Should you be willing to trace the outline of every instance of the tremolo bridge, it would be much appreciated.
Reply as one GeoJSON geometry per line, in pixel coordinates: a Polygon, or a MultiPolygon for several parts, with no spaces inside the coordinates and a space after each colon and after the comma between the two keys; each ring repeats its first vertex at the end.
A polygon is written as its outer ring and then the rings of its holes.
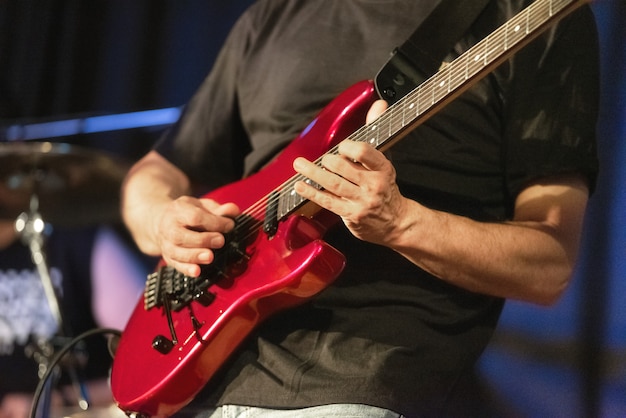
{"type": "Polygon", "coordinates": [[[144,310],[162,308],[167,318],[170,336],[158,335],[153,339],[152,347],[160,353],[165,354],[169,353],[178,342],[178,339],[172,318],[172,311],[178,312],[187,308],[197,338],[202,342],[202,338],[199,331],[203,324],[194,315],[192,305],[194,301],[204,306],[210,305],[215,299],[215,294],[210,291],[210,287],[228,278],[232,278],[244,271],[251,256],[245,252],[242,244],[227,237],[227,244],[222,248],[215,251],[215,258],[213,263],[202,266],[202,273],[197,277],[187,276],[175,269],[165,265],[161,266],[154,272],[148,275],[144,291],[144,310]]]}

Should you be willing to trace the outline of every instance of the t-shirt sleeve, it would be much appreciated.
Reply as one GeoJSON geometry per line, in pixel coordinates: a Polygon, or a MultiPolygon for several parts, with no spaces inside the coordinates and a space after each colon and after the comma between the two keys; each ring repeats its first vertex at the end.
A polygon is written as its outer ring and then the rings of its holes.
{"type": "Polygon", "coordinates": [[[506,107],[506,115],[504,161],[507,188],[511,196],[515,196],[528,185],[539,178],[561,174],[576,173],[584,175],[587,179],[590,190],[594,189],[598,168],[596,141],[596,127],[599,97],[599,69],[598,42],[594,19],[590,9],[585,7],[562,21],[559,25],[515,56],[511,65],[513,81],[506,107]]]}

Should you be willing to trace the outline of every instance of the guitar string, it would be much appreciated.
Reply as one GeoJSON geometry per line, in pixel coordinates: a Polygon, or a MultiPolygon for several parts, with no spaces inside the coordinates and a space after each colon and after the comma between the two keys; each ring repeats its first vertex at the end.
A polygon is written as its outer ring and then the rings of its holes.
{"type": "MultiPolygon", "coordinates": [[[[387,112],[389,115],[390,134],[396,133],[400,129],[405,126],[406,106],[403,102],[410,102],[411,104],[420,103],[422,97],[433,97],[430,107],[438,102],[465,81],[469,77],[462,77],[460,79],[452,79],[452,74],[459,74],[462,72],[453,69],[461,66],[468,67],[468,62],[474,51],[482,49],[486,52],[475,55],[475,62],[482,61],[484,65],[473,65],[472,74],[476,74],[482,69],[496,60],[493,59],[489,60],[489,56],[501,49],[505,52],[523,40],[524,36],[516,40],[512,39],[511,45],[506,48],[500,46],[506,44],[509,34],[509,27],[505,23],[496,31],[471,48],[426,82],[402,99],[402,103],[398,102],[396,107],[401,107],[403,112],[395,112],[392,106],[387,112]],[[488,45],[490,41],[497,41],[496,46],[489,49],[488,45]],[[443,90],[445,86],[448,91],[438,95],[437,90],[443,90]],[[442,79],[447,76],[448,81],[442,79]],[[395,126],[399,128],[390,129],[395,126]]],[[[547,20],[543,19],[537,20],[535,11],[535,17],[527,23],[529,24],[528,32],[532,32],[536,27],[547,20]]],[[[370,125],[368,125],[354,134],[355,138],[349,137],[351,139],[359,141],[366,142],[367,138],[358,138],[370,125]]],[[[553,9],[554,5],[551,3],[555,0],[550,0],[547,5],[545,1],[541,4],[533,4],[535,8],[546,7],[553,9]]],[[[521,12],[517,15],[518,20],[525,19],[527,14],[532,11],[532,4],[527,13],[521,12]]],[[[385,125],[385,121],[379,120],[373,127],[385,125]]],[[[416,117],[420,114],[419,110],[420,106],[417,104],[416,117]]],[[[508,24],[518,24],[513,18],[508,24]]],[[[565,0],[566,5],[572,2],[572,0],[565,0]]],[[[375,145],[380,145],[378,141],[367,141],[370,142],[376,142],[375,145]]],[[[554,10],[549,16],[554,16],[554,10]]],[[[285,183],[283,187],[289,185],[289,183],[285,183]]],[[[291,184],[298,180],[292,180],[291,184]]],[[[540,0],[535,3],[542,3],[540,0]]],[[[503,54],[498,54],[497,58],[503,54]]],[[[364,134],[367,137],[369,133],[364,134]]],[[[332,151],[337,150],[334,147],[332,151]]]]}
{"type": "MultiPolygon", "coordinates": [[[[468,62],[472,52],[482,48],[487,51],[484,53],[480,53],[475,56],[475,61],[484,60],[484,65],[479,66],[479,70],[483,68],[491,62],[487,59],[491,53],[500,49],[500,45],[504,45],[503,50],[505,51],[509,49],[508,43],[515,45],[526,36],[522,36],[518,39],[508,40],[510,26],[518,27],[518,30],[514,30],[513,35],[520,32],[524,20],[526,20],[526,33],[533,32],[534,26],[546,21],[542,19],[537,23],[536,18],[528,19],[530,14],[536,16],[539,12],[532,9],[553,9],[554,5],[552,1],[547,3],[540,0],[534,3],[502,26],[495,32],[478,43],[467,51],[465,59],[456,60],[451,63],[443,70],[435,75],[432,79],[427,81],[424,85],[412,92],[417,94],[417,100],[413,100],[412,103],[417,103],[416,116],[419,115],[419,104],[422,97],[434,96],[431,104],[439,101],[439,97],[436,97],[436,90],[440,87],[447,87],[448,92],[453,91],[456,87],[452,88],[451,85],[457,85],[451,77],[451,74],[459,75],[462,71],[454,71],[454,68],[464,66],[465,77],[461,77],[462,82],[467,79],[468,66],[468,62]],[[490,50],[487,47],[489,41],[496,41],[497,48],[490,50]],[[437,81],[447,75],[449,79],[449,82],[442,81],[437,84],[437,81]]],[[[291,186],[296,182],[302,180],[306,180],[302,175],[296,175],[289,182],[285,183],[280,187],[274,190],[272,194],[259,201],[256,206],[261,207],[260,210],[264,210],[266,200],[270,204],[274,204],[277,199],[281,199],[283,192],[280,190],[291,190],[291,186]],[[274,197],[276,191],[280,194],[274,197]]],[[[406,110],[406,106],[403,106],[402,119],[399,125],[404,127],[406,110]]],[[[392,112],[390,107],[389,114],[392,115],[390,124],[394,125],[393,117],[397,116],[399,112],[392,112]]],[[[379,120],[377,125],[384,125],[384,121],[379,120]]],[[[553,11],[547,14],[551,16],[558,12],[553,11]]],[[[564,7],[572,1],[565,1],[564,7]]],[[[260,213],[251,215],[256,218],[260,213]]],[[[255,210],[258,209],[253,206],[249,209],[255,210]]],[[[359,140],[358,134],[354,140],[359,140]]],[[[335,147],[329,153],[336,151],[335,147]]],[[[406,97],[409,99],[411,94],[406,97]]],[[[256,225],[261,222],[255,222],[256,225]]],[[[459,58],[463,58],[462,54],[459,58]]]]}
{"type": "MultiPolygon", "coordinates": [[[[455,91],[467,80],[475,76],[510,49],[517,45],[528,36],[561,12],[576,0],[537,0],[466,51],[393,105],[372,124],[362,126],[347,138],[354,141],[371,143],[377,147],[387,142],[400,130],[408,125],[406,120],[407,110],[413,113],[409,123],[416,121],[418,117],[431,109],[449,94],[455,91]],[[380,127],[389,131],[389,136],[380,143],[380,127]],[[372,139],[371,131],[376,131],[376,139],[372,139]],[[495,59],[488,58],[495,52],[495,59]]],[[[288,194],[292,194],[295,183],[299,181],[308,181],[306,177],[297,174],[256,202],[237,218],[236,231],[247,230],[244,240],[252,237],[263,224],[264,213],[269,205],[275,205],[288,194]]],[[[298,202],[285,213],[288,214],[306,200],[296,196],[298,202]]],[[[325,155],[338,153],[338,145],[331,148],[325,155]]],[[[320,167],[323,155],[313,162],[320,167]]]]}
{"type": "MultiPolygon", "coordinates": [[[[427,106],[426,111],[441,100],[445,95],[437,96],[438,87],[447,87],[448,92],[454,91],[458,86],[457,79],[452,79],[450,74],[461,75],[458,67],[463,66],[463,71],[466,75],[461,77],[461,82],[468,79],[468,74],[475,74],[491,62],[488,58],[491,53],[501,49],[505,52],[525,38],[528,33],[532,33],[536,28],[548,20],[538,15],[547,8],[552,9],[552,13],[548,12],[548,17],[552,17],[572,2],[572,0],[565,0],[563,5],[555,7],[554,0],[546,1],[538,0],[503,25],[499,29],[476,44],[442,70],[421,85],[395,105],[399,105],[409,101],[412,105],[416,103],[416,116],[420,115],[420,105],[421,99],[432,96],[431,106],[427,106]],[[512,40],[508,38],[510,27],[519,28],[511,34],[515,35],[521,32],[521,37],[512,40]],[[470,58],[478,49],[484,49],[485,53],[475,55],[474,63],[470,65],[470,58]],[[496,41],[497,48],[489,50],[487,46],[490,41],[496,41]],[[448,82],[438,80],[447,75],[448,82]],[[484,62],[484,65],[473,65],[480,61],[484,62]]],[[[240,228],[250,228],[250,237],[263,222],[256,218],[261,218],[268,204],[275,205],[276,201],[282,199],[286,189],[290,194],[294,184],[298,181],[306,181],[305,177],[299,174],[294,176],[248,209],[244,215],[250,215],[252,219],[248,218],[241,224],[240,228]]],[[[403,108],[399,124],[397,119],[399,112],[395,112],[392,105],[384,115],[389,115],[385,118],[380,118],[373,127],[398,125],[402,128],[405,124],[406,106],[394,106],[403,108]]],[[[357,141],[366,142],[368,135],[361,135],[372,126],[363,126],[348,138],[357,141]]],[[[337,153],[337,146],[334,146],[327,154],[337,153]]],[[[322,156],[314,162],[320,166],[322,156]]]]}

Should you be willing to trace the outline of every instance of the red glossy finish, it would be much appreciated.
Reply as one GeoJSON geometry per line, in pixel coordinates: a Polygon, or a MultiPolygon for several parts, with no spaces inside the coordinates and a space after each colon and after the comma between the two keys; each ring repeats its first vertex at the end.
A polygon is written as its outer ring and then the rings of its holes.
{"type": "MultiPolygon", "coordinates": [[[[173,312],[173,322],[179,341],[169,353],[163,355],[151,347],[155,335],[170,336],[167,319],[162,308],[144,309],[143,297],[138,303],[122,335],[113,363],[111,385],[115,401],[122,410],[147,416],[169,416],[185,406],[211,378],[247,335],[262,321],[274,313],[303,303],[332,283],[342,270],[345,262],[341,254],[322,240],[324,232],[338,217],[319,210],[311,214],[297,211],[279,224],[277,234],[270,239],[261,231],[246,250],[251,256],[246,269],[236,277],[223,280],[209,289],[217,296],[211,305],[203,306],[195,302],[178,312],[173,312]],[[191,319],[191,311],[201,324],[198,334],[194,330],[191,319]]],[[[315,160],[364,124],[366,112],[376,98],[372,82],[364,81],[347,90],[330,103],[308,127],[271,163],[259,172],[243,180],[216,190],[205,195],[222,203],[234,201],[245,213],[247,208],[256,208],[250,211],[260,221],[264,215],[267,195],[295,175],[291,164],[298,155],[315,160]]]]}

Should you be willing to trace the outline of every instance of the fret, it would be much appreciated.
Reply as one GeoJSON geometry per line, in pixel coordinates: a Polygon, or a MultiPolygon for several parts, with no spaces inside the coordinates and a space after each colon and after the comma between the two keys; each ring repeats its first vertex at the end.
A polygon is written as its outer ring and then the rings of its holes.
{"type": "Polygon", "coordinates": [[[390,137],[398,131],[402,127],[398,127],[397,119],[397,115],[395,112],[390,114],[389,121],[389,135],[390,137]]]}
{"type": "Polygon", "coordinates": [[[414,95],[412,95],[414,99],[412,104],[414,104],[415,112],[415,117],[419,117],[422,108],[421,108],[419,104],[419,100],[421,96],[422,88],[421,84],[416,90],[414,95]]]}
{"type": "Polygon", "coordinates": [[[466,81],[469,77],[469,54],[465,54],[465,77],[463,77],[466,81]]]}
{"type": "Polygon", "coordinates": [[[450,75],[450,72],[447,66],[440,70],[436,77],[435,90],[436,90],[435,95],[438,102],[442,97],[443,97],[450,91],[448,83],[450,75]]]}
{"type": "Polygon", "coordinates": [[[405,114],[407,115],[403,121],[403,126],[405,126],[408,120],[409,122],[417,118],[419,114],[416,104],[415,96],[415,91],[408,94],[403,102],[403,109],[405,109],[405,114]]]}
{"type": "Polygon", "coordinates": [[[434,100],[433,101],[433,105],[439,102],[442,97],[441,94],[441,83],[439,79],[440,73],[433,78],[433,86],[432,84],[433,92],[433,96],[434,100]]]}
{"type": "MultiPolygon", "coordinates": [[[[478,68],[482,68],[482,65],[480,64],[482,60],[482,54],[473,54],[473,58],[470,60],[469,65],[468,78],[470,78],[476,73],[476,69],[478,68]]],[[[477,46],[481,46],[478,43],[477,46]]],[[[471,48],[470,51],[472,51],[471,48]]]]}
{"type": "Polygon", "coordinates": [[[461,85],[464,80],[464,68],[459,68],[460,64],[455,61],[447,65],[448,72],[448,93],[453,91],[460,85],[461,85]]]}
{"type": "MultiPolygon", "coordinates": [[[[476,73],[478,68],[479,69],[482,68],[482,65],[480,64],[483,59],[482,54],[478,53],[477,53],[471,66],[472,71],[471,72],[472,75],[476,73]]],[[[482,45],[480,43],[476,45],[478,46],[482,45]]]]}
{"type": "Polygon", "coordinates": [[[455,78],[454,87],[456,88],[464,84],[470,76],[469,71],[469,67],[468,63],[470,58],[469,53],[464,59],[461,57],[450,64],[451,68],[458,69],[456,72],[459,76],[455,78]]]}
{"type": "Polygon", "coordinates": [[[278,198],[277,213],[277,217],[279,220],[287,213],[288,213],[293,206],[294,196],[295,190],[291,189],[289,193],[280,193],[278,198]]]}
{"type": "Polygon", "coordinates": [[[534,19],[532,19],[532,24],[529,28],[530,32],[534,30],[544,21],[551,16],[550,12],[550,8],[548,4],[544,1],[537,4],[537,10],[535,13],[534,19]]]}
{"type": "Polygon", "coordinates": [[[393,129],[394,134],[400,131],[403,127],[404,126],[403,121],[402,115],[400,112],[396,112],[394,117],[393,120],[394,120],[393,129]]]}
{"type": "Polygon", "coordinates": [[[294,191],[296,190],[292,189],[287,194],[281,193],[279,199],[278,212],[277,217],[280,219],[290,212],[296,206],[299,199],[299,195],[294,191]]]}
{"type": "Polygon", "coordinates": [[[489,53],[488,46],[490,37],[488,35],[484,40],[484,47],[483,56],[484,66],[487,66],[488,64],[488,57],[489,53]]]}
{"type": "Polygon", "coordinates": [[[372,123],[371,126],[372,127],[368,130],[374,135],[371,135],[367,141],[368,143],[373,145],[378,143],[378,139],[379,127],[377,123],[372,123]]]}
{"type": "Polygon", "coordinates": [[[493,57],[492,58],[490,62],[492,62],[496,60],[500,57],[502,51],[503,52],[507,50],[504,47],[504,43],[502,37],[502,33],[498,32],[494,35],[498,35],[493,37],[492,36],[493,43],[492,41],[491,46],[490,57],[493,57]]]}
{"type": "Polygon", "coordinates": [[[484,67],[488,66],[493,60],[497,59],[499,55],[498,53],[500,48],[498,43],[492,42],[493,39],[491,37],[487,37],[485,41],[486,45],[485,47],[486,51],[484,55],[484,67]]]}
{"type": "Polygon", "coordinates": [[[502,26],[499,30],[494,33],[492,37],[493,41],[492,46],[493,55],[494,55],[496,60],[500,56],[500,52],[503,52],[507,50],[506,45],[507,45],[506,34],[506,28],[502,26]]]}
{"type": "Polygon", "coordinates": [[[299,205],[304,202],[305,199],[300,195],[295,192],[293,189],[289,195],[290,196],[289,211],[289,212],[299,205]]]}
{"type": "MultiPolygon", "coordinates": [[[[415,110],[414,115],[415,113],[415,117],[419,116],[419,112],[417,106],[416,107],[416,103],[413,99],[408,106],[408,109],[411,111],[415,110]]],[[[413,113],[412,111],[411,113],[413,113]]]]}
{"type": "Polygon", "coordinates": [[[372,125],[371,130],[371,135],[369,135],[367,139],[367,143],[372,144],[372,145],[377,143],[378,141],[379,136],[380,138],[381,125],[383,118],[381,117],[376,123],[372,125]]]}
{"type": "Polygon", "coordinates": [[[379,118],[376,122],[371,124],[368,128],[366,135],[365,142],[370,144],[374,144],[378,142],[378,138],[380,137],[380,133],[381,125],[384,115],[383,113],[383,116],[379,118]]]}
{"type": "Polygon", "coordinates": [[[429,83],[430,91],[431,95],[430,93],[431,98],[430,101],[430,106],[434,105],[436,102],[435,93],[436,89],[434,85],[434,79],[432,79],[430,80],[433,82],[429,83]]]}
{"type": "Polygon", "coordinates": [[[431,86],[432,92],[431,106],[435,105],[440,99],[439,94],[440,87],[439,84],[438,76],[436,74],[432,80],[431,86]]]}
{"type": "Polygon", "coordinates": [[[505,51],[508,50],[508,38],[509,26],[509,22],[508,20],[505,24],[505,28],[504,33],[505,31],[504,49],[505,51]]]}
{"type": "Polygon", "coordinates": [[[414,98],[415,108],[415,115],[416,117],[420,115],[422,113],[422,109],[423,109],[420,105],[420,98],[422,97],[422,93],[423,87],[420,85],[418,89],[414,98]]]}
{"type": "Polygon", "coordinates": [[[387,138],[388,137],[392,137],[393,133],[393,122],[396,111],[397,105],[396,108],[392,109],[389,113],[389,114],[385,116],[381,122],[384,123],[384,131],[383,131],[387,138]]]}
{"type": "Polygon", "coordinates": [[[436,86],[437,96],[437,102],[438,102],[446,95],[448,91],[446,87],[447,85],[447,81],[445,77],[445,74],[440,73],[440,75],[436,78],[438,78],[436,86]]]}
{"type": "Polygon", "coordinates": [[[507,41],[507,45],[506,49],[508,50],[510,45],[514,45],[520,41],[524,36],[522,29],[522,24],[519,20],[521,19],[515,19],[507,25],[507,35],[506,33],[507,41]]]}

